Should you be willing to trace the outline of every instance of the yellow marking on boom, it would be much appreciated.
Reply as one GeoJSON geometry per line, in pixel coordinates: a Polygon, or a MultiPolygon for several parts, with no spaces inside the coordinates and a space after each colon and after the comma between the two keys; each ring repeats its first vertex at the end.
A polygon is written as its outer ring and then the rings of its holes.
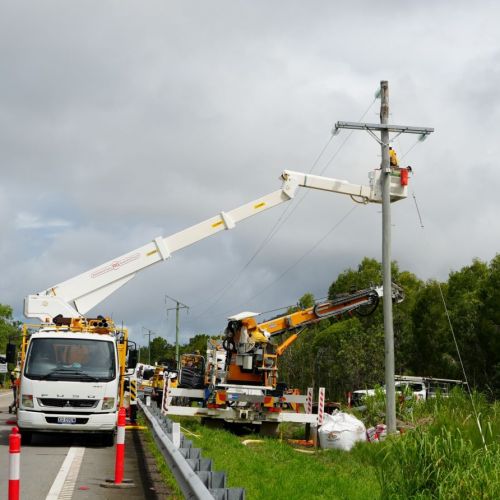
{"type": "Polygon", "coordinates": [[[257,209],[261,208],[267,204],[265,202],[261,202],[259,203],[255,205],[254,204],[254,209],[257,209]]]}
{"type": "Polygon", "coordinates": [[[221,220],[217,222],[211,225],[213,226],[211,227],[215,228],[223,224],[223,221],[221,220]]]}
{"type": "Polygon", "coordinates": [[[153,250],[147,253],[146,256],[149,256],[153,255],[159,251],[156,249],[154,250],[153,250]]]}

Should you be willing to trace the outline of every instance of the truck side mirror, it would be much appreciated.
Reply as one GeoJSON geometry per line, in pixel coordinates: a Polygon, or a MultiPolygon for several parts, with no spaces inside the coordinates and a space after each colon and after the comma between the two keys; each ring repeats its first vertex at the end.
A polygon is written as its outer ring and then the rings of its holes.
{"type": "Polygon", "coordinates": [[[6,347],[6,359],[7,363],[14,364],[16,364],[17,360],[16,355],[16,348],[15,344],[8,343],[6,347]]]}
{"type": "Polygon", "coordinates": [[[139,350],[135,349],[133,350],[129,350],[128,361],[127,365],[128,369],[132,369],[135,368],[138,362],[138,351],[139,350]]]}

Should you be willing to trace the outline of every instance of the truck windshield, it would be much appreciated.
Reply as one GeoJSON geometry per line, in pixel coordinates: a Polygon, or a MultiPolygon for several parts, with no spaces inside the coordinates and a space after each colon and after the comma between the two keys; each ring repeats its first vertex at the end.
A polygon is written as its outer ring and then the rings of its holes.
{"type": "Polygon", "coordinates": [[[25,375],[29,379],[47,380],[64,380],[93,382],[98,381],[109,381],[114,379],[116,375],[115,355],[113,342],[98,340],[55,338],[38,338],[31,340],[26,360],[25,375]]]}

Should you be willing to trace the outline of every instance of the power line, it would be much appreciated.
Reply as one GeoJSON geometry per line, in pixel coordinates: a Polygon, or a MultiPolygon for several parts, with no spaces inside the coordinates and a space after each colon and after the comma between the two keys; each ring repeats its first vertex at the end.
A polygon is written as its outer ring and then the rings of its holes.
{"type": "Polygon", "coordinates": [[[469,385],[467,376],[458,344],[447,306],[444,296],[441,285],[438,280],[438,286],[442,300],[445,312],[454,343],[461,367],[464,378],[466,383],[467,389],[470,399],[476,421],[477,426],[481,436],[484,448],[487,449],[487,447],[484,435],[472,393],[469,385]]]}
{"type": "MultiPolygon", "coordinates": [[[[331,164],[338,155],[352,135],[355,131],[350,131],[347,135],[334,154],[330,158],[320,171],[321,176],[331,164]]],[[[295,211],[301,204],[307,195],[308,196],[310,194],[310,190],[306,192],[303,192],[299,199],[293,206],[289,214],[283,221],[282,226],[286,222],[295,211]]],[[[362,120],[373,106],[377,99],[376,97],[364,112],[359,119],[359,121],[362,120]]],[[[276,232],[271,236],[273,237],[281,228],[281,227],[276,230],[276,232]]],[[[312,173],[312,167],[309,173],[312,173]]],[[[333,133],[331,137],[334,137],[333,133]]]]}
{"type": "MultiPolygon", "coordinates": [[[[457,354],[468,393],[478,429],[481,437],[484,448],[487,449],[484,433],[480,422],[479,415],[474,400],[469,384],[467,375],[456,336],[454,330],[449,311],[440,282],[438,280],[437,283],[442,301],[443,307],[447,321],[452,337],[457,354]]],[[[420,218],[420,213],[417,205],[417,211],[420,218]]],[[[421,222],[421,229],[425,228],[421,222]]],[[[414,145],[410,150],[413,149],[414,145]]]]}
{"type": "MultiPolygon", "coordinates": [[[[226,291],[234,285],[243,273],[272,239],[300,205],[309,192],[306,192],[300,197],[295,204],[288,205],[277,220],[267,235],[254,253],[246,263],[226,285],[216,294],[216,298],[211,302],[209,306],[195,317],[195,319],[205,314],[216,305],[220,302],[226,291]]],[[[335,152],[320,171],[321,175],[331,164],[343,148],[351,136],[353,132],[352,130],[343,141],[335,152]]],[[[310,168],[308,173],[312,172],[334,138],[332,133],[329,139],[323,147],[310,168]]],[[[363,119],[373,106],[377,99],[376,96],[361,116],[359,120],[363,119]]],[[[311,251],[315,248],[314,246],[311,251]]]]}
{"type": "MultiPolygon", "coordinates": [[[[335,230],[349,217],[358,206],[359,205],[355,205],[324,235],[310,248],[300,257],[284,271],[273,281],[266,286],[262,288],[260,288],[259,292],[245,300],[245,303],[241,303],[238,305],[243,305],[254,299],[259,296],[274,285],[279,281],[291,270],[298,264],[306,257],[311,253],[335,230]]],[[[230,313],[229,310],[226,314],[230,313]]]]}

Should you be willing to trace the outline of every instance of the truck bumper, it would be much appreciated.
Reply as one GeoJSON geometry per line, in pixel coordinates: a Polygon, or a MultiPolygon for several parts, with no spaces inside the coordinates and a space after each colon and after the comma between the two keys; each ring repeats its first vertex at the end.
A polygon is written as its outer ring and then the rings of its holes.
{"type": "Polygon", "coordinates": [[[110,432],[115,429],[118,415],[114,412],[110,413],[90,414],[74,414],[70,415],[62,413],[58,414],[51,413],[47,414],[42,412],[34,411],[18,410],[17,422],[19,429],[41,432],[110,432]],[[58,417],[75,418],[75,423],[58,423],[58,417]]]}

